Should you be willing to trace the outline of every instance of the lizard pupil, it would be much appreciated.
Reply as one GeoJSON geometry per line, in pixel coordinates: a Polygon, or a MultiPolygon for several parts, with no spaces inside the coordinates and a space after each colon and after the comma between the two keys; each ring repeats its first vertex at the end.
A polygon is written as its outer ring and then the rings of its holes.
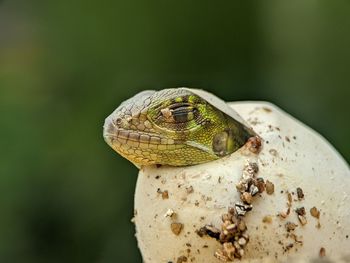
{"type": "Polygon", "coordinates": [[[188,107],[179,107],[172,111],[172,115],[175,121],[175,122],[180,123],[186,122],[192,120],[193,118],[193,109],[188,107]]]}

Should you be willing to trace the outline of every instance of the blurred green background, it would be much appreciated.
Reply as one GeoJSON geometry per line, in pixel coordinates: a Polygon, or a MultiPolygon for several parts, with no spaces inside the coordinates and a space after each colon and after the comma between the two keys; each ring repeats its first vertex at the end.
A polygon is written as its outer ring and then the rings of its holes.
{"type": "Polygon", "coordinates": [[[103,119],[124,100],[142,90],[182,86],[199,87],[209,90],[228,101],[239,100],[266,100],[274,103],[323,134],[350,162],[350,87],[350,1],[160,1],[105,1],[73,0],[49,1],[5,1],[0,1],[0,197],[0,262],[99,262],[141,262],[134,234],[134,228],[130,221],[133,211],[133,194],[138,170],[111,150],[102,139],[103,119]]]}

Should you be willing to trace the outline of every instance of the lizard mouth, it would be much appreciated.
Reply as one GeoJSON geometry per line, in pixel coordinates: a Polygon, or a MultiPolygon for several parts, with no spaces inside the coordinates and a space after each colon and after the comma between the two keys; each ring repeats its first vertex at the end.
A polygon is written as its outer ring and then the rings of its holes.
{"type": "Polygon", "coordinates": [[[111,121],[107,118],[105,122],[103,136],[108,145],[115,147],[120,147],[123,145],[128,145],[133,148],[139,148],[144,149],[151,148],[155,149],[162,148],[161,144],[164,146],[168,145],[181,144],[181,142],[173,140],[174,139],[167,138],[159,134],[129,129],[120,128],[115,125],[113,121],[111,121]]]}
{"type": "Polygon", "coordinates": [[[112,122],[105,121],[103,136],[106,142],[109,146],[124,157],[128,159],[138,167],[141,165],[150,165],[159,163],[162,157],[163,153],[167,153],[179,150],[185,146],[182,142],[167,138],[159,134],[129,129],[119,128],[112,122]]]}

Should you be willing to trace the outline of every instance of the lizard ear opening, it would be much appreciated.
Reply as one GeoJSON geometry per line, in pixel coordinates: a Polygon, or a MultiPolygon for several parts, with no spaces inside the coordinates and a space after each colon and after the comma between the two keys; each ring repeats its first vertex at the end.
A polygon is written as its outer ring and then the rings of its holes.
{"type": "Polygon", "coordinates": [[[214,136],[212,145],[213,151],[217,156],[224,156],[232,152],[234,147],[234,143],[232,133],[230,130],[226,130],[228,131],[223,131],[218,133],[214,136]]]}

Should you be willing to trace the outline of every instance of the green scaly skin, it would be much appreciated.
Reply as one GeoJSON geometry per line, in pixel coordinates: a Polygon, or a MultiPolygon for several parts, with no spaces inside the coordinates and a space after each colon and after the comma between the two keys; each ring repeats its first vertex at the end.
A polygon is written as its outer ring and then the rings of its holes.
{"type": "Polygon", "coordinates": [[[157,164],[162,165],[181,166],[192,165],[212,161],[232,153],[244,145],[250,137],[255,135],[243,125],[210,104],[206,100],[183,88],[156,91],[145,91],[138,94],[123,103],[106,119],[104,127],[104,139],[117,152],[137,166],[157,164]]]}

